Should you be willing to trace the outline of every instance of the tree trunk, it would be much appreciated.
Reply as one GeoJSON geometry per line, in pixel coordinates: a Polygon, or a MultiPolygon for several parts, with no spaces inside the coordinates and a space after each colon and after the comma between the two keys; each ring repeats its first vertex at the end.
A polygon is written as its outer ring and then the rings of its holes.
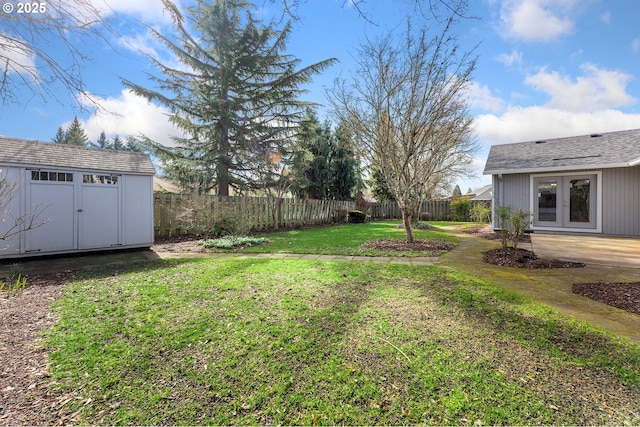
{"type": "MultiPolygon", "coordinates": [[[[230,160],[229,159],[229,150],[230,146],[229,139],[229,128],[224,118],[219,121],[220,135],[219,146],[220,154],[217,160],[217,172],[218,196],[229,196],[229,186],[230,182],[229,169],[230,160]]],[[[224,101],[225,103],[228,102],[228,91],[226,88],[222,88],[220,94],[220,99],[224,101]]]]}
{"type": "Polygon", "coordinates": [[[229,185],[230,181],[229,176],[229,170],[226,157],[221,157],[218,161],[217,169],[218,179],[218,196],[229,196],[229,185]]]}
{"type": "Polygon", "coordinates": [[[403,219],[403,223],[406,233],[406,243],[413,243],[414,239],[412,229],[411,217],[412,217],[411,213],[411,209],[407,207],[401,207],[402,215],[403,219]]]}

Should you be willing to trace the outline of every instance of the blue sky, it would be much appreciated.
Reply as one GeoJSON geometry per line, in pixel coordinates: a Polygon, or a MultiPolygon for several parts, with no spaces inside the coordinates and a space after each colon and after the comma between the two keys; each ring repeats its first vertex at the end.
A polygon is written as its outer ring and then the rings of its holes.
{"type": "MultiPolygon", "coordinates": [[[[469,96],[480,148],[474,167],[477,178],[458,180],[463,192],[490,182],[481,175],[490,145],[539,139],[640,128],[640,25],[640,3],[636,0],[472,0],[468,14],[479,18],[466,20],[456,29],[461,45],[468,50],[477,45],[478,62],[469,96]]],[[[166,119],[166,111],[126,91],[120,83],[120,77],[147,85],[146,73],[155,71],[140,50],[169,62],[173,59],[139,22],[167,32],[171,29],[168,15],[163,13],[161,0],[106,0],[110,7],[107,16],[118,19],[116,26],[119,34],[105,35],[109,42],[92,40],[73,40],[91,57],[82,70],[87,89],[107,111],[118,114],[97,113],[87,104],[88,111],[80,111],[62,87],[52,86],[53,90],[60,91],[59,100],[43,101],[20,91],[18,103],[0,104],[0,135],[50,141],[59,126],[65,127],[77,114],[92,141],[102,132],[120,136],[144,134],[159,142],[169,142],[168,135],[176,132],[166,119]]],[[[353,70],[357,46],[367,37],[375,37],[392,30],[401,31],[409,14],[414,25],[433,25],[417,12],[415,0],[369,0],[359,5],[373,23],[364,20],[349,0],[305,0],[298,10],[301,20],[296,24],[287,48],[306,65],[331,57],[338,58],[340,62],[315,78],[306,99],[326,105],[325,88],[331,87],[336,76],[348,77],[353,70]]],[[[67,54],[62,44],[50,40],[47,48],[53,57],[64,63],[67,54]]],[[[279,3],[257,0],[265,15],[272,14],[279,3]]],[[[9,30],[0,13],[0,36],[9,30]]],[[[90,0],[100,8],[105,0],[90,0]]]]}

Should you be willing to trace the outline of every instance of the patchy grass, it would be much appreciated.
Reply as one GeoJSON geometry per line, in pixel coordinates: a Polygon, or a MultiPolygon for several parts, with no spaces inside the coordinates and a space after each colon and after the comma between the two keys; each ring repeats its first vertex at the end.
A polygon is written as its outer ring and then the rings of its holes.
{"type": "Polygon", "coordinates": [[[67,395],[62,409],[71,424],[183,425],[328,424],[369,425],[432,424],[587,425],[638,423],[637,404],[640,399],[640,347],[617,341],[592,328],[473,277],[447,269],[364,263],[317,262],[298,260],[216,259],[156,261],[140,264],[125,272],[122,267],[106,267],[70,284],[63,299],[55,305],[61,321],[47,334],[46,345],[51,351],[52,383],[67,395]]]}
{"type": "MultiPolygon", "coordinates": [[[[364,242],[387,239],[394,239],[403,240],[405,236],[405,231],[396,227],[397,221],[391,222],[372,222],[361,224],[349,224],[300,230],[294,230],[257,235],[270,239],[271,243],[257,247],[243,248],[241,252],[254,253],[283,253],[337,255],[372,256],[439,256],[443,251],[435,250],[409,250],[401,251],[374,249],[365,247],[364,242]]],[[[437,241],[455,246],[459,244],[459,238],[448,232],[436,229],[414,230],[414,238],[437,241]]]]}

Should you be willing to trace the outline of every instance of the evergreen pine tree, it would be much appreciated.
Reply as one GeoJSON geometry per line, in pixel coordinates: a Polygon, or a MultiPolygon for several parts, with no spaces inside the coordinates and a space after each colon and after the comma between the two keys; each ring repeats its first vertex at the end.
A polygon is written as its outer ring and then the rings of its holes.
{"type": "Polygon", "coordinates": [[[461,190],[459,186],[460,185],[456,185],[453,191],[452,196],[455,197],[460,196],[462,195],[461,190]]]}
{"type": "Polygon", "coordinates": [[[77,117],[77,115],[67,129],[66,134],[65,143],[73,145],[84,146],[88,142],[88,138],[77,117]]]}
{"type": "Polygon", "coordinates": [[[63,127],[59,127],[56,134],[52,140],[53,143],[57,143],[62,144],[66,143],[66,135],[62,128],[63,127]]]}
{"type": "Polygon", "coordinates": [[[94,147],[102,149],[108,149],[109,147],[109,142],[106,137],[106,135],[104,131],[102,131],[97,140],[95,144],[92,144],[94,147]]]}
{"type": "Polygon", "coordinates": [[[259,166],[272,161],[269,153],[280,153],[290,149],[291,135],[309,104],[298,99],[303,90],[299,88],[314,76],[335,61],[327,60],[297,70],[300,60],[284,53],[286,42],[291,33],[291,24],[287,22],[281,30],[276,29],[275,24],[261,25],[253,16],[254,5],[244,0],[196,0],[195,5],[188,8],[186,17],[168,0],[163,0],[165,7],[172,15],[178,35],[175,42],[154,29],[150,29],[186,67],[173,68],[152,59],[163,75],[151,77],[163,91],[151,90],[124,79],[123,84],[148,100],[160,102],[174,112],[170,120],[183,131],[185,138],[175,138],[176,148],[167,148],[149,141],[156,150],[155,154],[163,160],[165,174],[184,184],[216,185],[219,196],[229,195],[229,186],[251,187],[256,185],[255,172],[266,168],[259,166]]]}
{"type": "Polygon", "coordinates": [[[127,149],[126,148],[124,144],[118,135],[117,135],[113,138],[110,149],[122,151],[127,149]]]}
{"type": "Polygon", "coordinates": [[[329,187],[330,197],[335,200],[349,200],[353,199],[353,192],[358,184],[358,174],[359,162],[355,154],[354,148],[353,135],[343,123],[340,123],[333,135],[332,141],[331,166],[331,183],[329,187]]]}
{"type": "Polygon", "coordinates": [[[302,120],[297,137],[297,151],[294,156],[292,172],[295,177],[296,184],[292,186],[292,190],[298,197],[314,199],[324,199],[328,197],[331,178],[330,162],[331,148],[330,144],[331,132],[329,124],[321,125],[313,109],[307,111],[306,117],[302,120]]]}
{"type": "Polygon", "coordinates": [[[371,177],[369,183],[372,193],[373,197],[378,201],[395,201],[395,198],[388,186],[381,171],[377,166],[373,165],[371,168],[371,177]]]}
{"type": "Polygon", "coordinates": [[[127,151],[134,152],[143,152],[143,146],[137,141],[135,137],[131,136],[128,136],[125,148],[123,148],[127,151]]]}

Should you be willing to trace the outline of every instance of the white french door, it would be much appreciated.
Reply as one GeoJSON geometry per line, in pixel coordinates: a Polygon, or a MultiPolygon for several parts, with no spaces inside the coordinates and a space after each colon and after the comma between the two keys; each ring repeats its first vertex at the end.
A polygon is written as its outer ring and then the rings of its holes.
{"type": "Polygon", "coordinates": [[[534,197],[533,202],[534,226],[541,227],[583,229],[588,230],[597,228],[598,220],[598,198],[598,174],[577,174],[575,175],[549,176],[534,177],[533,181],[534,197]]]}

